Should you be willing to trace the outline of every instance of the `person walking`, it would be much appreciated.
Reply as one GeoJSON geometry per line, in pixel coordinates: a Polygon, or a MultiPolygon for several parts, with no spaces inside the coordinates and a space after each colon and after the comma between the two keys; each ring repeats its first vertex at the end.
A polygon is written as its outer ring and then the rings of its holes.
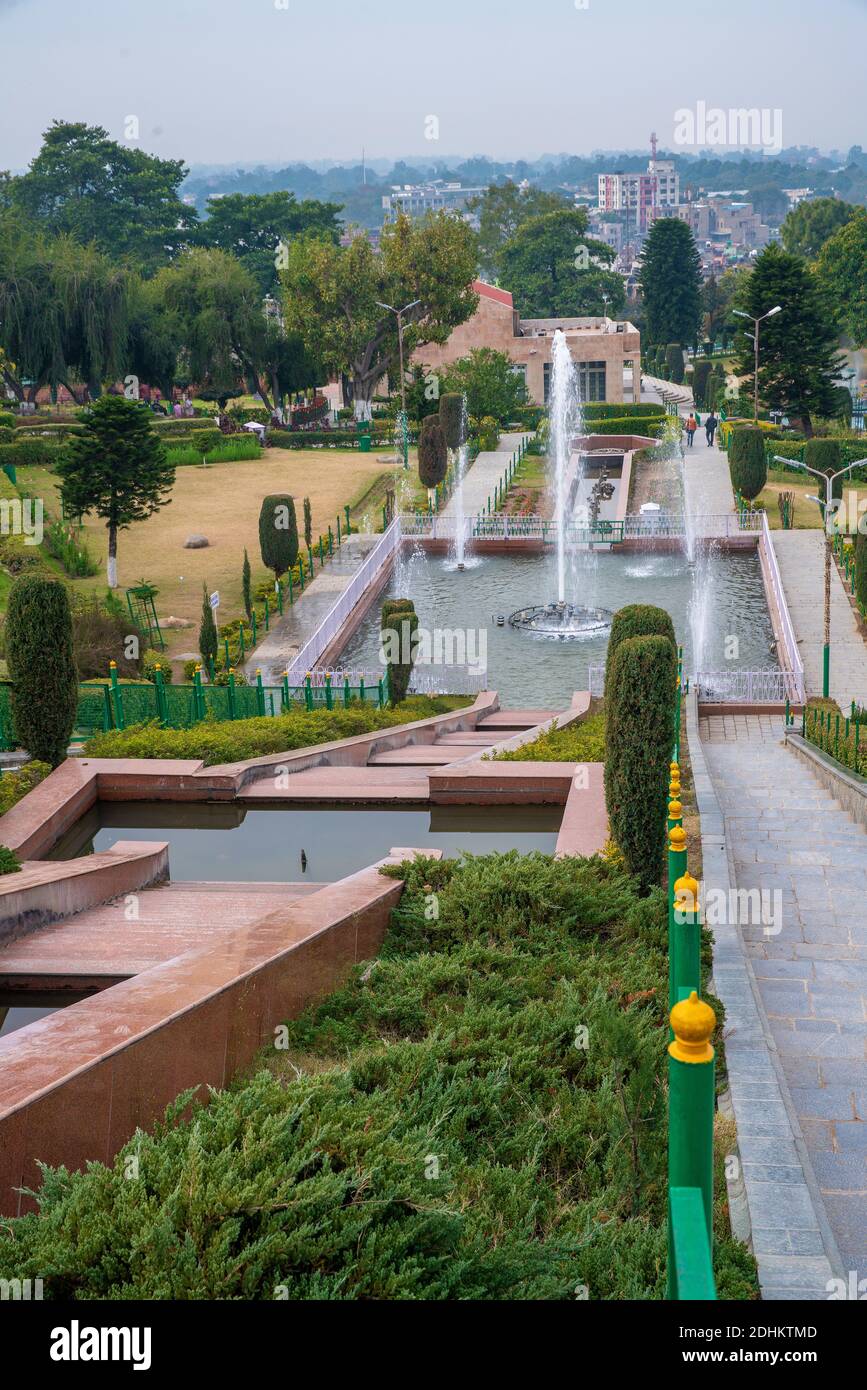
{"type": "Polygon", "coordinates": [[[706,439],[708,447],[713,447],[714,441],[714,437],[718,422],[712,409],[705,422],[706,439]]]}
{"type": "Polygon", "coordinates": [[[693,447],[694,437],[697,428],[697,424],[694,416],[691,412],[685,424],[685,429],[687,436],[688,447],[693,447]]]}

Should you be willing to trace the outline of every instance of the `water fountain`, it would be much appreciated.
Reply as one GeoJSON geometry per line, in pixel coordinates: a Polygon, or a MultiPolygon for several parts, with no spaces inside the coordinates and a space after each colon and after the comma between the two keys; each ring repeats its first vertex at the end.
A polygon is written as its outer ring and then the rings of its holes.
{"type": "Polygon", "coordinates": [[[468,423],[466,394],[463,398],[461,432],[461,443],[456,452],[455,467],[454,513],[455,521],[455,539],[453,549],[453,560],[459,570],[465,569],[466,523],[464,507],[464,481],[468,458],[468,423]]]}
{"type": "MultiPolygon", "coordinates": [[[[581,482],[583,472],[580,457],[573,459],[573,442],[581,432],[582,416],[578,377],[565,335],[559,328],[553,336],[550,398],[549,403],[549,465],[553,480],[556,552],[557,596],[556,602],[519,609],[510,616],[509,625],[534,635],[559,641],[580,640],[599,635],[610,627],[612,614],[604,609],[578,606],[567,599],[567,572],[568,534],[574,499],[581,482]]],[[[577,576],[572,572],[572,591],[577,590],[577,576]]]]}

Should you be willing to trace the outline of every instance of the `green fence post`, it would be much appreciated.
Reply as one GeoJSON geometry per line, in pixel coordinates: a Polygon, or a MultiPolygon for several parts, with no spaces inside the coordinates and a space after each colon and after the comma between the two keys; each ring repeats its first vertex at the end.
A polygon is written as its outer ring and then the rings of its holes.
{"type": "Polygon", "coordinates": [[[123,730],[125,726],[122,699],[122,693],[118,681],[116,661],[110,660],[110,677],[115,726],[118,730],[123,730]]]}
{"type": "Polygon", "coordinates": [[[230,668],[229,640],[227,636],[224,640],[224,668],[227,672],[230,668]]]}
{"type": "Polygon", "coordinates": [[[387,530],[387,508],[383,505],[382,511],[383,531],[387,530]]]}
{"type": "Polygon", "coordinates": [[[264,716],[266,712],[261,670],[257,668],[256,673],[256,697],[257,715],[264,716]]]}
{"type": "Polygon", "coordinates": [[[164,678],[160,663],[156,663],[154,680],[156,695],[156,700],[158,717],[161,727],[166,727],[168,720],[168,714],[164,683],[164,678]]]}
{"type": "Polygon", "coordinates": [[[309,552],[309,577],[313,578],[315,573],[314,568],[314,553],[312,547],[309,552]]]}
{"type": "Polygon", "coordinates": [[[673,827],[669,834],[668,863],[668,872],[669,930],[668,934],[669,948],[669,1009],[677,1002],[676,985],[678,977],[677,954],[678,936],[675,919],[675,885],[687,870],[687,837],[682,825],[673,827]]]}
{"type": "Polygon", "coordinates": [[[332,675],[329,671],[325,676],[325,691],[326,707],[329,711],[333,709],[332,675]]]}
{"type": "Polygon", "coordinates": [[[360,693],[359,697],[362,704],[364,704],[365,700],[365,683],[363,673],[360,677],[360,685],[359,689],[360,693]]]}
{"type": "Polygon", "coordinates": [[[235,720],[236,716],[235,677],[234,668],[230,667],[228,677],[228,700],[229,716],[230,720],[235,720]]]}
{"type": "Polygon", "coordinates": [[[378,682],[378,704],[379,708],[383,708],[385,701],[384,702],[383,681],[381,677],[378,682]]]}
{"type": "Polygon", "coordinates": [[[110,689],[109,685],[103,685],[103,731],[107,732],[113,727],[112,704],[110,689]]]}
{"type": "Polygon", "coordinates": [[[342,544],[341,527],[341,523],[339,513],[336,518],[336,526],[337,542],[339,548],[342,544]]]}
{"type": "Polygon", "coordinates": [[[299,583],[302,594],[305,586],[304,582],[305,570],[303,557],[299,557],[299,583]]]}
{"type": "MultiPolygon", "coordinates": [[[[347,536],[351,534],[350,509],[350,505],[346,504],[344,507],[345,521],[345,532],[347,536]]],[[[385,515],[385,508],[384,513],[385,515]]]]}
{"type": "Polygon", "coordinates": [[[312,674],[308,672],[305,678],[305,685],[304,689],[305,701],[305,708],[309,711],[313,709],[312,674]]]}
{"type": "Polygon", "coordinates": [[[350,686],[348,674],[346,674],[344,680],[344,706],[348,707],[350,703],[350,686]]]}
{"type": "MultiPolygon", "coordinates": [[[[708,1252],[713,1249],[713,1127],[715,1094],[714,1071],[714,1050],[710,1042],[717,1020],[713,1011],[693,990],[687,999],[678,1002],[669,1013],[673,1040],[669,1046],[669,1110],[668,1179],[669,1189],[695,1188],[700,1191],[708,1252]]],[[[668,1297],[690,1298],[690,1290],[678,1289],[674,1263],[673,1235],[669,1218],[668,1247],[668,1297]]]]}
{"type": "Polygon", "coordinates": [[[840,719],[840,715],[836,713],[835,717],[834,740],[834,755],[835,759],[838,758],[839,752],[839,741],[840,719]]]}
{"type": "Polygon", "coordinates": [[[204,695],[201,682],[201,666],[197,665],[194,675],[194,702],[196,713],[196,717],[199,721],[205,717],[205,706],[204,695]]]}
{"type": "Polygon", "coordinates": [[[328,551],[329,557],[333,557],[333,535],[331,526],[329,523],[328,530],[328,551]]]}
{"type": "Polygon", "coordinates": [[[264,613],[265,629],[266,633],[269,631],[270,621],[269,600],[267,594],[264,599],[264,613]]]}
{"type": "Polygon", "coordinates": [[[246,652],[244,631],[243,622],[239,622],[239,645],[241,661],[245,658],[246,652]]]}
{"type": "Polygon", "coordinates": [[[257,621],[255,608],[253,608],[251,616],[251,630],[252,634],[251,649],[256,646],[258,641],[257,630],[257,621]]]}
{"type": "Polygon", "coordinates": [[[675,994],[680,999],[685,991],[701,991],[701,970],[700,957],[701,941],[700,910],[698,898],[699,885],[686,868],[674,885],[674,926],[677,942],[675,957],[676,976],[675,983],[675,994]]]}
{"type": "Polygon", "coordinates": [[[282,581],[278,579],[276,582],[276,587],[278,607],[278,613],[281,617],[284,611],[283,602],[283,590],[282,581]]]}

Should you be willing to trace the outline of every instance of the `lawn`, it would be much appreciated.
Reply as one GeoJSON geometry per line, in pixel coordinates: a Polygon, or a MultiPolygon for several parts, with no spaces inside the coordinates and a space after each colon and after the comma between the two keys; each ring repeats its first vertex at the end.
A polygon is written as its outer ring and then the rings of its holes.
{"type": "Polygon", "coordinates": [[[792,491],[795,495],[794,529],[817,529],[821,527],[821,517],[819,509],[815,503],[806,501],[808,495],[815,495],[816,485],[812,479],[807,482],[801,481],[797,474],[783,469],[768,470],[768,482],[758,500],[766,509],[770,529],[782,529],[777,499],[781,491],[792,491]]]}
{"type": "MultiPolygon", "coordinates": [[[[171,503],[148,519],[119,534],[118,572],[121,591],[144,577],[160,590],[157,608],[160,618],[174,616],[199,622],[203,582],[221,593],[220,619],[224,621],[240,613],[243,550],[248,549],[255,583],[266,576],[258,550],[258,517],[262,498],[269,493],[290,493],[295,499],[300,531],[303,526],[302,498],[311,498],[314,539],[331,524],[333,529],[349,503],[355,528],[376,530],[381,524],[381,509],[387,487],[404,484],[414,499],[419,489],[415,451],[411,451],[409,474],[391,463],[379,462],[377,453],[363,454],[353,450],[268,450],[261,460],[178,468],[171,503]],[[204,534],[211,544],[205,549],[184,550],[184,540],[193,533],[204,534]]],[[[59,479],[48,469],[35,467],[19,471],[19,485],[31,496],[41,496],[50,515],[60,516],[59,479]]],[[[103,522],[87,517],[85,527],[88,546],[102,566],[98,575],[76,582],[76,587],[104,591],[107,536],[103,522]]],[[[171,651],[192,650],[196,645],[195,628],[166,635],[171,651]]]]}

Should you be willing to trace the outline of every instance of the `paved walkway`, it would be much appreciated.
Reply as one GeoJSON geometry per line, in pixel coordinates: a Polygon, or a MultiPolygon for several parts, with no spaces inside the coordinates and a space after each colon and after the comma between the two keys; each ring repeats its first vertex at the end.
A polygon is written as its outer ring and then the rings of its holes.
{"type": "Polygon", "coordinates": [[[355,534],[346,539],[322,568],[315,560],[316,577],[305,586],[303,594],[296,593],[294,603],[290,608],[288,598],[284,598],[284,616],[271,621],[270,632],[256,647],[243,669],[249,683],[254,682],[256,670],[261,668],[264,684],[279,684],[283,674],[330,611],[368,554],[382,537],[372,534],[355,534]]]}
{"type": "MultiPolygon", "coordinates": [[[[867,1277],[867,918],[867,834],[817,781],[807,764],[783,745],[780,727],[770,731],[765,720],[740,719],[701,745],[725,818],[726,833],[737,889],[776,891],[763,925],[752,917],[739,927],[757,979],[758,988],[825,1210],[846,1269],[867,1277]]],[[[756,1106],[764,1121],[739,1138],[743,1164],[767,1165],[777,1184],[798,1183],[800,1171],[794,1151],[787,1157],[782,1114],[777,1131],[771,1105],[756,1092],[756,1106]]],[[[802,1215],[789,1211],[770,1216],[771,1224],[786,1232],[780,1255],[822,1256],[822,1241],[808,1202],[802,1215]]]]}
{"type": "MultiPolygon", "coordinates": [[[[824,639],[824,534],[819,528],[812,530],[775,530],[773,539],[792,621],[804,665],[807,692],[816,694],[822,692],[822,651],[824,639]]],[[[831,581],[831,647],[830,696],[847,712],[853,699],[860,704],[867,701],[867,648],[858,630],[857,622],[836,566],[832,564],[831,581]]]]}
{"type": "MultiPolygon", "coordinates": [[[[510,455],[519,448],[522,440],[530,436],[525,433],[505,433],[500,436],[498,450],[480,453],[467,471],[463,486],[463,509],[465,518],[474,517],[487,510],[487,503],[489,496],[492,501],[497,484],[502,480],[510,455]]],[[[457,514],[457,496],[453,493],[440,515],[454,518],[457,514]]]]}

